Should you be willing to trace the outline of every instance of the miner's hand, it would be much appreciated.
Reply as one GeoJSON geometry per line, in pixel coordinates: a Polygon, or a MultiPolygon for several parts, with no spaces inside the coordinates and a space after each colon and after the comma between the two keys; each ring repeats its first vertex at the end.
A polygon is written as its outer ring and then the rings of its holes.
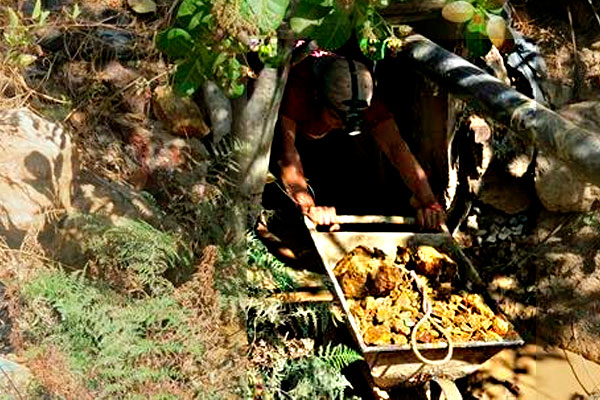
{"type": "Polygon", "coordinates": [[[437,229],[441,227],[445,223],[446,219],[446,215],[443,209],[439,203],[435,202],[427,206],[423,206],[413,197],[411,200],[411,204],[416,210],[416,218],[419,225],[425,228],[430,229],[437,229]]]}
{"type": "Polygon", "coordinates": [[[317,206],[312,206],[308,211],[307,215],[315,224],[320,225],[326,225],[330,226],[329,230],[332,231],[338,230],[340,227],[337,221],[337,215],[335,207],[317,206]]]}
{"type": "Polygon", "coordinates": [[[307,190],[298,190],[292,194],[294,200],[298,205],[302,213],[310,218],[316,225],[326,225],[330,226],[330,231],[338,230],[340,227],[337,221],[337,215],[335,207],[315,206],[314,199],[307,190]]]}

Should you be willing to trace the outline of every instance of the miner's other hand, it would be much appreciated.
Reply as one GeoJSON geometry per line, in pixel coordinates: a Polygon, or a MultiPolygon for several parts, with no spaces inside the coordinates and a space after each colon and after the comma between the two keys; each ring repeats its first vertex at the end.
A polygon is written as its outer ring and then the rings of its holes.
{"type": "Polygon", "coordinates": [[[435,229],[439,228],[444,224],[446,220],[446,216],[443,209],[439,203],[434,203],[426,207],[418,208],[416,214],[419,225],[428,229],[435,229]]]}
{"type": "Polygon", "coordinates": [[[337,222],[337,215],[335,207],[317,206],[312,206],[308,211],[307,215],[315,224],[319,225],[323,225],[330,226],[329,230],[332,231],[338,230],[340,226],[337,222]]]}
{"type": "Polygon", "coordinates": [[[309,194],[307,190],[299,191],[293,194],[293,199],[297,204],[303,214],[309,215],[309,210],[315,206],[313,197],[309,194]]]}

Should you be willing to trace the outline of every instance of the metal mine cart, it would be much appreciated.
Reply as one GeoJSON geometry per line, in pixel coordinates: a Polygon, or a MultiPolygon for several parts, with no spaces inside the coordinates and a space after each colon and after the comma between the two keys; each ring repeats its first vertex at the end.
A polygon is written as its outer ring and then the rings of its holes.
{"type": "Polygon", "coordinates": [[[387,254],[395,254],[398,246],[406,247],[412,245],[429,245],[450,253],[468,281],[478,280],[477,274],[469,261],[447,233],[424,233],[389,231],[390,226],[397,229],[411,219],[400,217],[366,216],[340,216],[342,229],[335,232],[319,231],[307,217],[305,221],[321,259],[334,288],[337,297],[347,317],[348,326],[369,367],[373,383],[384,390],[398,386],[414,386],[435,381],[441,389],[443,398],[452,400],[462,398],[453,381],[475,372],[482,363],[503,349],[520,346],[525,342],[519,337],[515,339],[487,342],[477,341],[450,345],[446,343],[416,344],[415,349],[411,344],[375,346],[365,344],[356,321],[350,313],[349,306],[338,282],[333,273],[334,266],[343,256],[359,245],[380,249],[387,254]],[[371,228],[380,231],[367,231],[371,228]]]}

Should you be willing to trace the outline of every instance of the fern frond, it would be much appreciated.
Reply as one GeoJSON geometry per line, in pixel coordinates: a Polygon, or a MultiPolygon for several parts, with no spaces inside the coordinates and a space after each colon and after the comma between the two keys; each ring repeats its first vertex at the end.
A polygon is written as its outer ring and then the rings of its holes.
{"type": "Polygon", "coordinates": [[[248,266],[262,269],[269,272],[278,288],[283,291],[290,291],[296,289],[298,286],[294,280],[286,270],[288,267],[272,255],[260,240],[252,232],[247,235],[247,250],[246,250],[248,266]]]}
{"type": "Polygon", "coordinates": [[[343,344],[339,344],[332,347],[330,343],[325,346],[320,348],[317,353],[318,358],[336,370],[339,371],[356,361],[363,360],[363,357],[356,351],[343,344]]]}

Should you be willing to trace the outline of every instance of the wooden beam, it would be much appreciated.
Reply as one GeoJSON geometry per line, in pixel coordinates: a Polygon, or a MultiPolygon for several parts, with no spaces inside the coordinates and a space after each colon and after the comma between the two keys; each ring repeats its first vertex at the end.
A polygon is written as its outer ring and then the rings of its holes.
{"type": "Polygon", "coordinates": [[[323,290],[315,293],[306,291],[302,292],[293,292],[281,293],[273,295],[272,297],[280,301],[287,303],[295,303],[318,302],[329,302],[333,301],[334,297],[330,291],[326,290],[323,290]]]}
{"type": "Polygon", "coordinates": [[[448,51],[421,35],[412,35],[407,38],[400,54],[419,71],[425,74],[452,93],[475,100],[486,114],[509,127],[516,133],[532,134],[537,145],[545,151],[552,154],[569,166],[570,169],[586,180],[596,185],[600,185],[600,133],[590,131],[579,127],[558,114],[524,95],[457,55],[448,51]]]}
{"type": "Polygon", "coordinates": [[[380,14],[385,18],[388,23],[395,24],[400,24],[418,21],[438,17],[441,15],[441,10],[446,3],[446,0],[418,0],[414,1],[411,1],[399,3],[395,2],[380,11],[380,14]]]}

